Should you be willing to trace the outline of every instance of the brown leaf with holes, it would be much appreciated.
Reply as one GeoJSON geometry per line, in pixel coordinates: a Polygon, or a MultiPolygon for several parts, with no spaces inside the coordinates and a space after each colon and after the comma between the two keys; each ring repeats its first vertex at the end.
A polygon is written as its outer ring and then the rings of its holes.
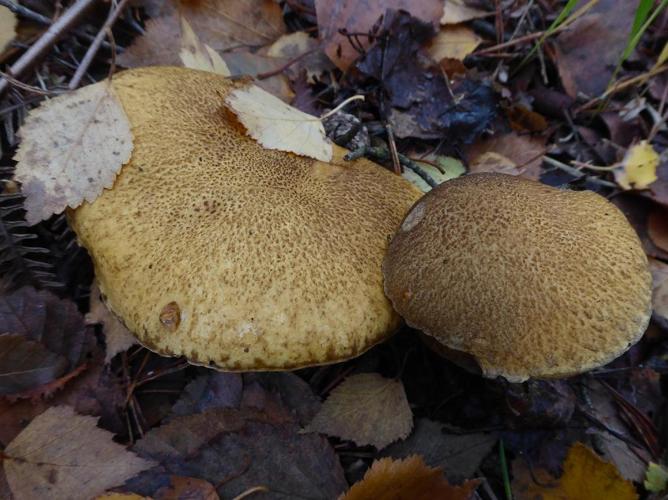
{"type": "Polygon", "coordinates": [[[559,480],[555,480],[544,470],[534,467],[530,470],[523,459],[516,460],[513,465],[513,490],[517,498],[530,498],[536,500],[581,500],[604,498],[608,500],[635,500],[639,497],[632,483],[622,478],[618,470],[611,464],[602,460],[596,453],[580,442],[576,442],[570,449],[563,465],[563,474],[559,480]],[[533,481],[534,476],[540,484],[533,481]]]}
{"type": "Polygon", "coordinates": [[[164,16],[149,21],[146,26],[146,32],[135,40],[118,58],[118,64],[125,67],[136,67],[158,65],[181,65],[179,54],[181,46],[181,28],[179,14],[187,21],[201,42],[217,52],[227,51],[233,48],[255,48],[271,43],[282,35],[286,31],[280,6],[271,0],[200,0],[196,2],[179,2],[179,8],[166,9],[164,16]]]}
{"type": "Polygon", "coordinates": [[[140,458],[112,440],[112,434],[97,427],[97,418],[77,415],[71,407],[60,406],[50,408],[31,422],[4,450],[3,462],[7,481],[16,500],[46,498],[88,499],[124,482],[129,478],[154,465],[152,461],[140,458]]]}
{"type": "Polygon", "coordinates": [[[332,391],[320,410],[306,429],[311,432],[318,432],[353,441],[362,446],[371,444],[380,450],[395,440],[406,438],[412,429],[413,419],[402,382],[398,380],[384,378],[376,373],[364,373],[351,376],[332,391]]]}
{"type": "MultiPolygon", "coordinates": [[[[422,0],[418,2],[411,0],[315,0],[315,4],[319,27],[320,37],[324,44],[325,51],[332,62],[342,70],[346,70],[360,55],[349,42],[346,36],[342,35],[339,30],[344,29],[353,34],[369,33],[382,15],[389,9],[398,10],[402,9],[408,11],[414,16],[423,21],[430,22],[436,26],[443,14],[443,5],[442,0],[422,0]]],[[[365,50],[369,45],[369,37],[361,35],[356,38],[365,50]]]]}
{"type": "Polygon", "coordinates": [[[402,460],[394,460],[388,457],[375,461],[362,480],[354,484],[346,494],[341,496],[339,500],[429,500],[436,499],[459,500],[468,500],[473,498],[480,481],[476,480],[465,481],[461,486],[453,486],[448,483],[441,468],[434,468],[428,467],[420,456],[414,455],[402,460]]]}

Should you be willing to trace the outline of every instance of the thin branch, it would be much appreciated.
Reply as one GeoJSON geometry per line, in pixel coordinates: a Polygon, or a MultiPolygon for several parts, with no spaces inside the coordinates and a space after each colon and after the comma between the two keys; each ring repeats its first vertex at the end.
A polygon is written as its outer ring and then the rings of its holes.
{"type": "Polygon", "coordinates": [[[71,91],[77,88],[88,69],[99,49],[101,44],[111,28],[123,11],[128,1],[129,0],[121,0],[116,6],[111,8],[107,19],[99,31],[86,53],[70,82],[68,87],[71,91]]]}
{"type": "MultiPolygon", "coordinates": [[[[21,76],[25,71],[36,63],[56,42],[61,37],[74,27],[76,23],[88,9],[94,5],[98,0],[77,0],[77,2],[64,13],[59,19],[55,21],[39,39],[10,67],[8,73],[15,77],[21,76]]],[[[0,81],[0,96],[6,91],[9,85],[9,81],[3,77],[0,81]]]]}

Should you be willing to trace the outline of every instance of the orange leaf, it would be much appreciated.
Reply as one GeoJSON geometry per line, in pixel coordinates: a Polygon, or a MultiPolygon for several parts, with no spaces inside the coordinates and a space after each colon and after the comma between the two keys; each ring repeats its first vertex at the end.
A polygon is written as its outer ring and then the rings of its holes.
{"type": "Polygon", "coordinates": [[[402,460],[394,460],[390,458],[385,458],[375,461],[362,480],[354,484],[346,494],[340,497],[340,500],[430,500],[434,499],[465,500],[472,498],[479,481],[471,479],[460,486],[453,486],[449,484],[440,468],[432,468],[426,465],[421,456],[414,455],[402,460]]]}

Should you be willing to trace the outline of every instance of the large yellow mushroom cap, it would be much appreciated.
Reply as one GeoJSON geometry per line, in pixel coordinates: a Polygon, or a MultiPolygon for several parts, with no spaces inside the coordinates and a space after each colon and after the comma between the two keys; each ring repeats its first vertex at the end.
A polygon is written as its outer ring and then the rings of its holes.
{"type": "Polygon", "coordinates": [[[289,369],[343,360],[357,355],[387,337],[398,326],[398,318],[383,292],[381,266],[387,243],[420,193],[403,179],[366,160],[342,161],[343,149],[336,149],[332,164],[265,149],[248,137],[224,106],[224,98],[235,85],[221,76],[187,69],[158,67],[126,71],[114,78],[113,85],[133,127],[134,147],[130,163],[124,166],[113,187],[91,204],[86,203],[71,214],[72,226],[94,261],[97,278],[109,307],[146,346],[163,354],[184,355],[194,362],[232,370],[289,369]]]}
{"type": "Polygon", "coordinates": [[[575,192],[557,189],[517,177],[498,174],[480,174],[466,176],[441,184],[414,205],[390,245],[384,264],[385,288],[395,307],[408,323],[434,337],[445,346],[474,356],[487,377],[501,376],[516,382],[532,377],[555,377],[571,375],[605,364],[621,354],[643,335],[651,314],[651,278],[646,257],[635,232],[620,211],[604,198],[590,191],[575,192]]]}

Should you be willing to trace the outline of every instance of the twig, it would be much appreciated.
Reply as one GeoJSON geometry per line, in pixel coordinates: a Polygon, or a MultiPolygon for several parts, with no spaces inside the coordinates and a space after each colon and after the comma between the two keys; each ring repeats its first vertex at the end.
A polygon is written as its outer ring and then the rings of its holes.
{"type": "Polygon", "coordinates": [[[299,55],[287,62],[281,66],[272,70],[262,73],[257,74],[254,78],[261,80],[280,74],[288,68],[294,64],[302,60],[307,56],[312,54],[320,49],[312,49],[299,55]]]}
{"type": "Polygon", "coordinates": [[[0,77],[9,82],[13,86],[21,89],[35,94],[47,96],[51,96],[55,94],[59,94],[60,92],[53,90],[46,90],[24,83],[20,81],[8,74],[0,71],[0,77]]]}
{"type": "MultiPolygon", "coordinates": [[[[10,67],[8,73],[15,77],[20,76],[51,48],[58,39],[74,27],[75,24],[86,11],[95,4],[98,0],[77,0],[75,4],[66,11],[59,19],[55,21],[39,39],[10,67]]],[[[9,81],[5,78],[0,79],[0,96],[6,91],[9,85],[9,81]]]]}
{"type": "Polygon", "coordinates": [[[0,0],[0,6],[4,6],[17,15],[36,22],[42,24],[48,25],[52,24],[52,20],[47,17],[32,11],[21,5],[10,0],[0,0]]]}
{"type": "Polygon", "coordinates": [[[574,177],[579,178],[584,177],[587,181],[604,187],[616,189],[617,185],[611,182],[591,176],[589,176],[577,169],[564,163],[557,160],[548,156],[543,156],[543,161],[547,163],[552,166],[564,171],[574,177]]]}
{"type": "Polygon", "coordinates": [[[401,165],[395,141],[392,126],[389,122],[386,124],[386,128],[389,146],[393,167],[394,173],[400,175],[402,172],[401,165]]]}
{"type": "Polygon", "coordinates": [[[116,6],[111,8],[106,21],[99,31],[86,53],[70,82],[68,86],[70,90],[76,89],[79,85],[85,73],[86,73],[98,51],[103,40],[124,9],[128,1],[129,0],[121,0],[116,6]]]}

